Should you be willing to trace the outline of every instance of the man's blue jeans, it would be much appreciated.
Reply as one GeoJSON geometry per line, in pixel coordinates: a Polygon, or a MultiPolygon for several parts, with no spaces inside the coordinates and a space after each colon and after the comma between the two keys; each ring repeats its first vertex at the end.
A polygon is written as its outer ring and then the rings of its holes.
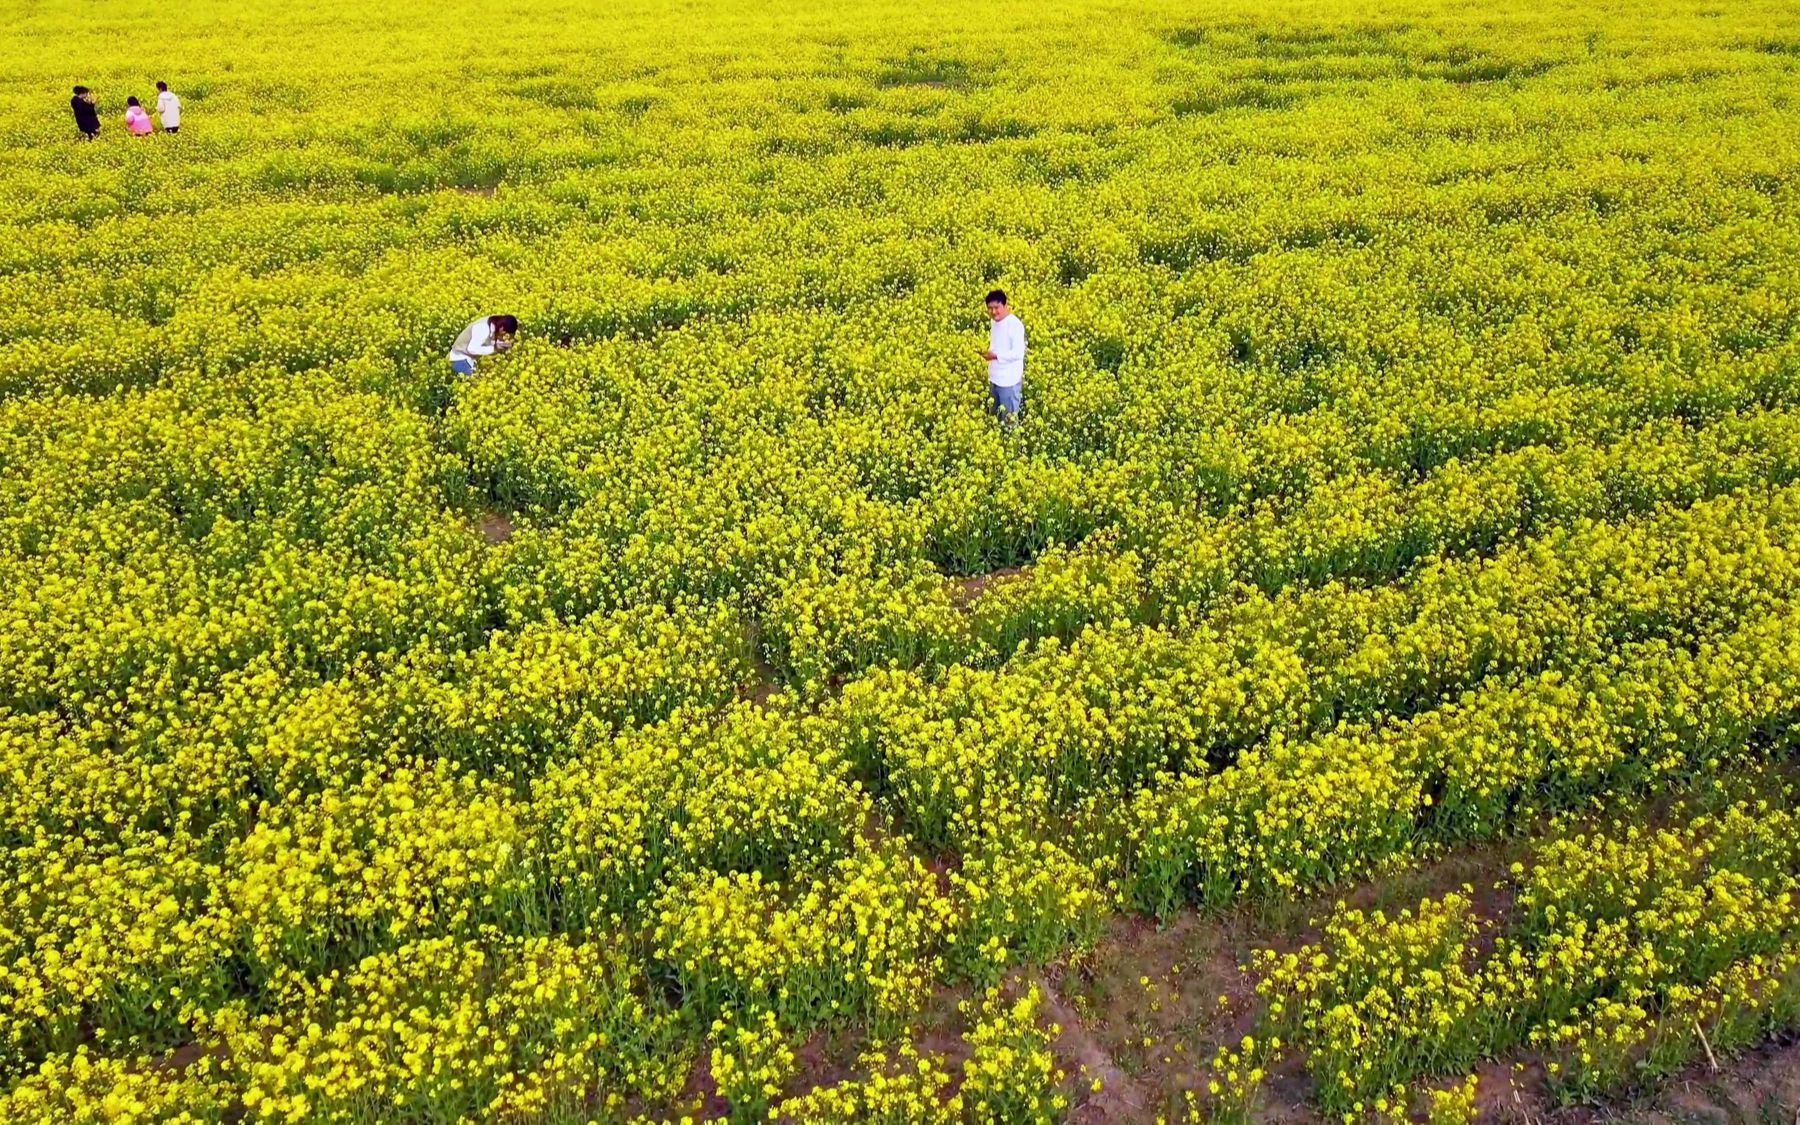
{"type": "Polygon", "coordinates": [[[458,358],[450,360],[453,372],[462,376],[470,376],[475,374],[477,369],[476,364],[473,360],[458,358]]]}
{"type": "Polygon", "coordinates": [[[990,383],[989,389],[997,415],[1006,420],[1016,420],[1022,408],[1022,383],[1009,386],[1000,386],[990,383]]]}

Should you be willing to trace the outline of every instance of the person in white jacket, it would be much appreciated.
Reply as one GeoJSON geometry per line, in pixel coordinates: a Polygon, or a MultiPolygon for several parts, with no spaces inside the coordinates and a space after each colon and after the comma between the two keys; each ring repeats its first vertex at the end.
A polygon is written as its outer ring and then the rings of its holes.
{"type": "Polygon", "coordinates": [[[447,356],[453,371],[458,375],[469,376],[476,372],[478,358],[510,350],[518,330],[517,318],[510,315],[493,315],[482,317],[472,322],[458,334],[447,356]]]}
{"type": "Polygon", "coordinates": [[[181,120],[181,100],[169,88],[166,82],[159,81],[155,84],[159,92],[157,97],[156,106],[164,131],[171,134],[179,132],[181,120]]]}
{"type": "Polygon", "coordinates": [[[1009,426],[1017,423],[1022,406],[1022,387],[1026,341],[1025,329],[1019,318],[1011,313],[1007,296],[1004,291],[995,289],[986,296],[986,306],[992,321],[988,349],[982,353],[988,364],[989,391],[997,413],[1003,423],[1009,426]]]}

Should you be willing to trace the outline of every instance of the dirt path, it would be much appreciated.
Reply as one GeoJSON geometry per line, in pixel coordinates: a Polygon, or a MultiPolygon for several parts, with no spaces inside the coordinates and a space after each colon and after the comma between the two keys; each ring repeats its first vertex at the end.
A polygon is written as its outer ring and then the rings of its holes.
{"type": "Polygon", "coordinates": [[[1057,1053],[1076,1067],[1077,1107],[1070,1120],[1077,1122],[1122,1122],[1147,1120],[1153,1117],[1147,1093],[1115,1063],[1110,1053],[1088,1032],[1081,1018],[1060,996],[1054,980],[1046,975],[1037,978],[1049,1016],[1061,1030],[1054,1044],[1057,1053]],[[1091,1089],[1095,1080],[1100,1080],[1101,1088],[1097,1093],[1091,1089]]]}
{"type": "Polygon", "coordinates": [[[1634,1120],[1650,1125],[1691,1125],[1702,1122],[1800,1125],[1800,1037],[1790,1036],[1784,1041],[1753,1050],[1722,1064],[1716,1072],[1703,1064],[1665,1085],[1661,1093],[1642,1109],[1630,1106],[1591,1112],[1586,1120],[1634,1120]]]}
{"type": "Polygon", "coordinates": [[[768,660],[764,651],[760,623],[754,619],[747,619],[743,626],[743,637],[746,650],[749,654],[754,674],[751,682],[743,686],[739,694],[759,708],[765,707],[771,698],[784,688],[779,673],[768,660]]]}

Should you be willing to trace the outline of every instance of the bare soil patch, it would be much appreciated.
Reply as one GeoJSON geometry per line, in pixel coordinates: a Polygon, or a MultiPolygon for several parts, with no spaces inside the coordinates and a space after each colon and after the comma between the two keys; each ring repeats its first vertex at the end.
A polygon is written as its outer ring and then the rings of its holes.
{"type": "Polygon", "coordinates": [[[1027,573],[1026,567],[1009,567],[982,574],[951,579],[952,599],[959,606],[966,607],[974,602],[992,586],[1019,579],[1027,573]]]}
{"type": "Polygon", "coordinates": [[[477,530],[488,545],[493,546],[506,542],[512,535],[515,529],[514,521],[507,513],[490,510],[482,513],[477,522],[477,530]]]}
{"type": "Polygon", "coordinates": [[[765,661],[759,659],[754,661],[755,677],[741,693],[741,697],[759,708],[766,708],[772,698],[783,689],[774,668],[765,661]]]}
{"type": "Polygon", "coordinates": [[[1609,1101],[1597,1105],[1555,1106],[1547,1095],[1543,1065],[1535,1060],[1490,1062],[1479,1069],[1478,1108],[1481,1121],[1507,1125],[1610,1125],[1617,1122],[1638,1125],[1790,1125],[1800,1121],[1800,1036],[1791,1035],[1719,1061],[1716,1068],[1703,1061],[1636,1097],[1609,1101]]]}
{"type": "Polygon", "coordinates": [[[752,665],[754,675],[750,682],[740,687],[739,696],[759,708],[765,708],[772,697],[781,691],[784,686],[777,669],[766,659],[762,642],[762,632],[760,624],[752,619],[745,622],[743,628],[744,644],[752,665]]]}
{"type": "Polygon", "coordinates": [[[1637,1118],[1632,1115],[1632,1106],[1610,1112],[1605,1109],[1591,1113],[1589,1120],[1639,1119],[1649,1125],[1692,1125],[1696,1123],[1800,1123],[1800,1037],[1791,1037],[1746,1053],[1730,1061],[1723,1061],[1716,1071],[1703,1064],[1667,1083],[1637,1118]]]}
{"type": "Polygon", "coordinates": [[[218,1048],[212,1048],[195,1041],[189,1041],[173,1048],[150,1063],[151,1071],[170,1070],[180,1073],[210,1055],[218,1053],[218,1048]]]}
{"type": "Polygon", "coordinates": [[[858,1077],[857,1065],[861,1051],[868,1045],[861,1035],[845,1028],[827,1028],[813,1033],[795,1050],[796,1075],[788,1084],[789,1089],[795,1092],[827,1088],[858,1077]]]}
{"type": "Polygon", "coordinates": [[[1038,981],[1045,1003],[1045,1009],[1060,1030],[1053,1046],[1058,1055],[1072,1064],[1080,1101],[1071,1120],[1078,1122],[1123,1121],[1142,1118],[1147,1108],[1147,1096],[1134,1080],[1117,1065],[1108,1051],[1088,1032],[1081,1018],[1059,997],[1054,979],[1047,975],[1038,981]],[[1095,1080],[1102,1086],[1097,1092],[1092,1088],[1095,1080]]]}

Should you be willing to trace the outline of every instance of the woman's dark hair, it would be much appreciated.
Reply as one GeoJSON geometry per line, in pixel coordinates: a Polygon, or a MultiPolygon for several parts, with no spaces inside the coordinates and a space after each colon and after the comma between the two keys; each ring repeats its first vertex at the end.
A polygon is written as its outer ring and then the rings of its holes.
{"type": "Polygon", "coordinates": [[[988,293],[984,303],[992,304],[997,302],[1003,304],[1008,304],[1008,299],[1006,294],[1003,290],[995,289],[988,293]]]}
{"type": "Polygon", "coordinates": [[[516,317],[511,315],[496,315],[489,318],[490,326],[497,331],[510,335],[518,333],[518,322],[516,317]]]}
{"type": "Polygon", "coordinates": [[[140,106],[141,104],[139,100],[136,96],[130,96],[127,100],[128,106],[140,106]]]}
{"type": "Polygon", "coordinates": [[[165,81],[157,81],[156,86],[159,91],[166,91],[168,87],[165,81]]]}
{"type": "Polygon", "coordinates": [[[73,86],[73,94],[77,96],[83,95],[89,92],[89,88],[79,85],[73,86]]]}

